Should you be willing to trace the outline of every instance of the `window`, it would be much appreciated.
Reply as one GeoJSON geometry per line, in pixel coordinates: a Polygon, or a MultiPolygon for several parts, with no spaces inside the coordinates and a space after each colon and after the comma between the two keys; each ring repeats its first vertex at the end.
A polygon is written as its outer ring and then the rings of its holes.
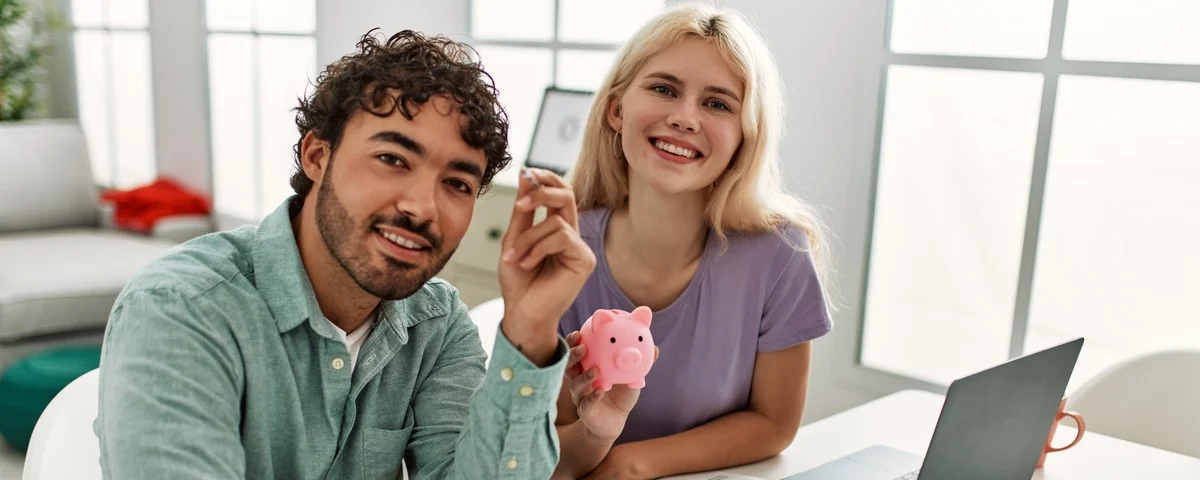
{"type": "Polygon", "coordinates": [[[316,74],[315,9],[314,0],[207,0],[208,58],[214,206],[218,212],[248,221],[258,221],[272,211],[292,192],[288,182],[294,165],[292,147],[298,139],[293,110],[316,74]]]}
{"type": "Polygon", "coordinates": [[[105,187],[128,188],[152,181],[156,171],[155,128],[151,82],[150,41],[147,29],[149,21],[147,0],[72,0],[71,7],[76,86],[79,119],[87,140],[90,158],[96,183],[105,187]]]}
{"type": "MultiPolygon", "coordinates": [[[[524,164],[545,88],[552,85],[560,88],[593,91],[598,89],[614,58],[616,49],[648,20],[662,10],[665,0],[618,0],[603,2],[580,0],[472,0],[470,29],[485,68],[495,79],[501,102],[510,118],[509,142],[514,165],[524,164]]],[[[518,168],[510,168],[498,175],[514,182],[518,168]]]]}
{"type": "Polygon", "coordinates": [[[1072,380],[1074,386],[1117,362],[1154,350],[1200,346],[1200,306],[1195,299],[1200,289],[1200,253],[1190,245],[1200,233],[1200,188],[1200,54],[1194,20],[1200,17],[1200,3],[1165,0],[1099,0],[1069,3],[1065,0],[893,0],[889,19],[870,242],[859,362],[866,368],[937,386],[1012,358],[1082,336],[1087,339],[1072,380]]]}

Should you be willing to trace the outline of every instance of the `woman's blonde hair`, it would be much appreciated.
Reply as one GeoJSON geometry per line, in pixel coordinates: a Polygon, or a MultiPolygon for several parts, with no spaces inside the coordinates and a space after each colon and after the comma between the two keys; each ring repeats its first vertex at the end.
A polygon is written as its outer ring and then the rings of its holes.
{"type": "Polygon", "coordinates": [[[822,226],[811,207],[786,193],[781,183],[778,153],[785,116],[782,83],[774,59],[764,41],[740,12],[689,2],[669,9],[643,26],[620,50],[591,107],[582,142],[580,155],[571,175],[579,209],[616,208],[624,205],[628,192],[628,165],[616,141],[617,132],[607,123],[606,112],[610,102],[619,100],[649,57],[685,39],[700,38],[712,43],[744,82],[742,121],[743,140],[725,171],[718,177],[710,190],[706,211],[706,221],[724,243],[726,231],[761,233],[774,231],[790,223],[806,234],[810,250],[820,274],[828,274],[828,262],[822,226]]]}

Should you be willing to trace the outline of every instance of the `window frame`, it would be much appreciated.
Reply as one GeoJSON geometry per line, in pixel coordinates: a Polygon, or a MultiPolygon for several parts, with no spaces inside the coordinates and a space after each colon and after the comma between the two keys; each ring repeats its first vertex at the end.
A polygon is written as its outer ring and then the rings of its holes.
{"type": "MultiPolygon", "coordinates": [[[[55,4],[47,3],[64,12],[67,25],[65,42],[69,46],[71,86],[69,112],[72,118],[83,129],[83,120],[80,115],[79,72],[78,54],[74,48],[78,32],[91,32],[103,34],[104,74],[107,78],[107,87],[104,92],[106,125],[105,133],[109,138],[107,153],[109,161],[108,183],[101,182],[94,173],[96,159],[92,154],[92,144],[87,144],[89,165],[93,168],[93,183],[100,189],[128,188],[120,186],[120,159],[116,138],[119,127],[113,106],[117,103],[114,89],[117,82],[113,64],[114,60],[112,38],[114,32],[144,34],[149,48],[148,67],[151,89],[147,92],[150,102],[150,124],[155,128],[149,137],[150,164],[153,168],[150,176],[151,180],[163,175],[160,160],[158,99],[156,95],[155,60],[153,27],[152,0],[146,0],[147,14],[146,24],[141,27],[113,26],[107,17],[99,26],[81,26],[76,23],[71,0],[61,0],[55,4]]],[[[108,9],[108,0],[99,0],[101,11],[106,13],[108,9]]]]}
{"type": "MultiPolygon", "coordinates": [[[[475,13],[474,0],[468,0],[466,11],[466,31],[473,47],[502,47],[536,49],[550,52],[550,83],[545,87],[574,91],[580,91],[577,87],[560,85],[559,80],[559,53],[563,51],[616,52],[621,48],[622,43],[590,42],[572,42],[560,40],[559,32],[560,28],[561,0],[551,0],[551,36],[549,41],[484,38],[476,36],[473,21],[475,13]]],[[[532,147],[532,137],[525,139],[517,139],[526,143],[525,158],[513,158],[513,165],[525,165],[532,147]]],[[[537,124],[540,120],[540,113],[534,119],[533,132],[536,132],[537,124]]],[[[498,181],[506,181],[502,176],[498,175],[498,181]]],[[[671,0],[664,3],[664,7],[670,6],[671,0]]],[[[514,141],[510,137],[509,144],[514,141]]]]}
{"type": "Polygon", "coordinates": [[[883,41],[879,53],[879,81],[873,120],[874,126],[870,168],[867,181],[868,195],[862,266],[857,278],[858,296],[851,305],[854,332],[837,345],[842,353],[833,368],[835,375],[851,385],[877,390],[919,389],[944,394],[949,386],[868,365],[863,362],[863,341],[866,328],[866,307],[870,293],[871,256],[874,239],[884,117],[888,86],[888,71],[891,66],[907,66],[1035,73],[1043,75],[1042,92],[1019,270],[1008,353],[1008,360],[1024,355],[1041,223],[1059,79],[1065,75],[1200,83],[1200,65],[1125,62],[1065,59],[1062,55],[1067,18],[1068,0],[1053,0],[1046,57],[1035,59],[892,52],[891,45],[895,0],[888,0],[884,17],[883,41]]]}
{"type": "MultiPolygon", "coordinates": [[[[217,200],[218,180],[213,142],[216,135],[211,127],[214,118],[213,110],[211,77],[205,76],[205,124],[209,127],[206,139],[206,144],[210,151],[208,157],[208,171],[211,184],[212,214],[219,228],[225,229],[247,224],[256,224],[270,213],[270,208],[266,208],[262,184],[264,172],[261,151],[262,132],[260,102],[261,96],[260,87],[261,64],[258,62],[261,38],[266,37],[293,38],[308,38],[314,41],[314,61],[318,55],[317,41],[319,18],[314,25],[312,31],[302,32],[261,31],[255,23],[255,0],[250,0],[250,25],[247,29],[209,28],[207,16],[207,0],[199,0],[203,11],[200,24],[204,32],[204,56],[205,74],[209,76],[212,69],[212,57],[208,47],[213,35],[238,35],[251,37],[251,62],[255,67],[250,70],[250,87],[254,101],[249,105],[254,131],[250,136],[251,142],[249,150],[253,159],[251,170],[254,180],[254,194],[253,201],[256,214],[255,218],[243,218],[237,214],[219,209],[217,200]]],[[[320,64],[314,74],[319,74],[320,64]]],[[[318,9],[315,1],[312,8],[318,9]]]]}
{"type": "Polygon", "coordinates": [[[489,46],[542,49],[551,51],[551,73],[552,81],[550,86],[558,87],[558,55],[561,50],[581,50],[607,52],[616,52],[622,45],[617,43],[589,42],[573,42],[561,41],[559,37],[560,17],[561,10],[560,3],[564,0],[552,0],[552,12],[551,39],[547,41],[490,39],[477,37],[473,30],[474,8],[474,0],[468,0],[466,24],[473,46],[489,46]]]}

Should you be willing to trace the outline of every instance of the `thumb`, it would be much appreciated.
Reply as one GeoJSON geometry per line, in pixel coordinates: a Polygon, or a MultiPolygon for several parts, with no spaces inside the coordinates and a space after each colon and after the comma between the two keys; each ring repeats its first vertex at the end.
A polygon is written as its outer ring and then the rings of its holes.
{"type": "MultiPolygon", "coordinates": [[[[527,212],[518,208],[514,204],[509,224],[505,235],[502,239],[503,253],[508,251],[508,250],[520,235],[532,227],[534,212],[531,211],[527,212]]],[[[533,178],[531,174],[526,174],[524,169],[519,177],[517,199],[521,198],[539,186],[533,178]]]]}

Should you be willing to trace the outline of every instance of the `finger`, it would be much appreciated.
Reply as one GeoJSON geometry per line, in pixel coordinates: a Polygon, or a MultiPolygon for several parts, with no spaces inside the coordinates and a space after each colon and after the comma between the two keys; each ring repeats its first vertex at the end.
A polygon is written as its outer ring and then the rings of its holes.
{"type": "Polygon", "coordinates": [[[547,216],[561,216],[573,226],[577,226],[577,215],[575,194],[572,189],[565,187],[543,186],[533,190],[516,201],[515,207],[522,210],[533,212],[539,206],[547,208],[547,216]]]}
{"type": "Polygon", "coordinates": [[[569,386],[571,393],[574,398],[581,398],[586,396],[595,390],[594,383],[598,370],[594,367],[587,371],[586,374],[577,376],[570,380],[569,386]]]}
{"type": "Polygon", "coordinates": [[[655,346],[654,359],[652,360],[656,362],[659,357],[660,352],[659,347],[655,346]]]}
{"type": "Polygon", "coordinates": [[[502,258],[503,261],[513,263],[526,257],[533,246],[544,238],[558,231],[566,230],[570,228],[562,218],[558,216],[548,217],[548,218],[515,238],[502,258]]]}
{"type": "Polygon", "coordinates": [[[575,331],[568,334],[565,339],[570,347],[574,347],[580,343],[582,335],[579,331],[575,331]]]}
{"type": "Polygon", "coordinates": [[[552,256],[563,269],[582,275],[591,275],[597,262],[596,255],[575,230],[563,230],[556,234],[549,236],[532,249],[526,257],[530,269],[536,266],[547,257],[552,256]],[[536,251],[539,247],[543,248],[541,252],[536,251]]]}
{"type": "Polygon", "coordinates": [[[583,394],[582,394],[577,404],[581,415],[586,414],[600,402],[604,396],[604,392],[593,387],[583,394]]]}
{"type": "MultiPolygon", "coordinates": [[[[502,245],[505,251],[509,249],[513,240],[532,227],[534,215],[532,211],[525,211],[514,206],[507,230],[502,240],[502,245]]],[[[538,187],[538,181],[534,175],[522,173],[519,177],[518,185],[517,198],[520,198],[528,194],[528,192],[538,187]]]]}
{"type": "Polygon", "coordinates": [[[570,185],[560,176],[549,170],[538,168],[526,168],[525,170],[532,179],[542,186],[561,187],[569,187],[570,185]]]}
{"type": "MultiPolygon", "coordinates": [[[[586,345],[578,345],[571,348],[567,366],[567,371],[572,373],[572,368],[579,363],[586,355],[586,345]]],[[[570,374],[567,378],[573,378],[578,374],[570,374]]]]}
{"type": "MultiPolygon", "coordinates": [[[[577,207],[574,200],[574,193],[570,186],[566,181],[556,174],[547,170],[537,169],[528,169],[536,182],[543,186],[561,188],[571,191],[572,200],[551,212],[563,216],[573,227],[578,228],[578,220],[577,207]]],[[[518,191],[518,199],[525,195],[518,191]]]]}
{"type": "Polygon", "coordinates": [[[575,198],[573,190],[568,188],[544,186],[543,187],[531,190],[530,192],[516,201],[515,206],[520,209],[528,211],[532,211],[541,206],[554,210],[562,209],[575,204],[575,198]]]}
{"type": "Polygon", "coordinates": [[[524,258],[518,263],[522,268],[531,269],[537,266],[547,257],[559,254],[565,252],[573,246],[574,242],[570,234],[563,230],[559,230],[538,241],[524,258]]]}

